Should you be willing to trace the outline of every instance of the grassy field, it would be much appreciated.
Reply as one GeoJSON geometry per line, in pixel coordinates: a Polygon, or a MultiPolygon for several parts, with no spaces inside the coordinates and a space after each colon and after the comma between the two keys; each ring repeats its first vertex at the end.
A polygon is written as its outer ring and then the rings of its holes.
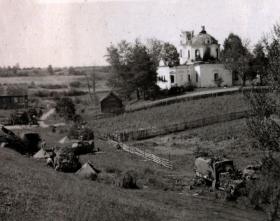
{"type": "MultiPolygon", "coordinates": [[[[94,155],[85,155],[80,158],[81,162],[91,161],[96,167],[102,171],[97,181],[86,181],[78,179],[75,175],[56,172],[42,162],[21,155],[5,148],[0,149],[0,214],[1,220],[109,220],[208,220],[212,221],[227,220],[235,221],[240,220],[264,220],[264,214],[260,211],[255,211],[247,205],[246,201],[230,202],[225,202],[206,190],[201,192],[197,195],[197,190],[191,190],[186,186],[175,185],[180,178],[187,186],[193,175],[193,151],[190,146],[190,139],[197,139],[197,144],[204,148],[210,147],[207,142],[219,143],[223,142],[229,145],[220,145],[231,156],[238,156],[240,162],[253,161],[258,157],[244,154],[246,149],[242,152],[233,145],[227,141],[233,139],[240,144],[247,146],[246,135],[240,131],[245,126],[244,121],[237,121],[225,124],[220,124],[145,141],[143,146],[150,148],[152,142],[159,144],[156,153],[165,156],[164,150],[161,154],[159,149],[170,148],[175,151],[171,158],[175,165],[175,170],[169,170],[138,157],[116,149],[100,139],[96,141],[96,146],[101,149],[101,153],[94,155]],[[127,170],[132,170],[137,173],[139,190],[126,190],[114,185],[127,170]],[[174,147],[186,152],[179,153],[174,147]]],[[[48,141],[54,141],[65,135],[62,130],[52,133],[49,129],[41,130],[41,134],[48,141]]],[[[136,145],[141,148],[141,144],[137,142],[129,145],[136,145]]]]}
{"type": "Polygon", "coordinates": [[[250,147],[251,141],[247,134],[246,120],[244,119],[210,125],[208,126],[181,132],[140,141],[129,142],[129,145],[135,146],[146,151],[171,160],[174,164],[176,170],[193,172],[188,168],[192,167],[192,163],[194,158],[194,153],[198,150],[210,152],[233,159],[239,169],[240,169],[249,164],[253,163],[257,160],[260,160],[262,153],[257,151],[250,151],[250,147]]]}
{"type": "Polygon", "coordinates": [[[90,122],[93,128],[99,131],[104,132],[110,132],[128,130],[134,130],[142,128],[159,128],[175,123],[186,122],[184,121],[200,119],[206,117],[215,116],[219,114],[229,113],[239,111],[247,110],[247,105],[242,94],[237,94],[235,95],[230,95],[215,97],[205,98],[207,99],[189,101],[162,106],[130,113],[126,113],[112,118],[104,119],[99,120],[90,122]]]}

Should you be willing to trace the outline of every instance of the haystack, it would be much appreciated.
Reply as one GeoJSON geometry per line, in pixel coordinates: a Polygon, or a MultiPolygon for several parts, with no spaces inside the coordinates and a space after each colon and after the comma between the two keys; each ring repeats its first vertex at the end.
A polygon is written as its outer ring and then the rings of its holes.
{"type": "Polygon", "coordinates": [[[59,140],[60,145],[61,144],[70,143],[71,141],[68,136],[63,137],[61,140],[59,140]]]}
{"type": "Polygon", "coordinates": [[[41,149],[37,152],[37,153],[32,156],[36,159],[45,159],[50,157],[50,156],[45,150],[41,149]]]}
{"type": "Polygon", "coordinates": [[[99,172],[101,172],[95,168],[94,167],[91,163],[88,162],[84,164],[76,173],[80,178],[92,180],[96,180],[99,172]]]}

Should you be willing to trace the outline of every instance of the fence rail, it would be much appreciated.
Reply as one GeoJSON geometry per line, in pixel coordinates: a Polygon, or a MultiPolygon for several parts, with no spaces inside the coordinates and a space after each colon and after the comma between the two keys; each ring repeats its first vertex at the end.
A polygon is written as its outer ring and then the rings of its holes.
{"type": "Polygon", "coordinates": [[[228,90],[224,91],[220,91],[218,90],[202,94],[198,94],[190,95],[192,94],[186,95],[182,95],[174,97],[167,98],[160,100],[155,101],[147,104],[143,104],[136,106],[128,106],[125,108],[125,112],[133,112],[141,110],[148,109],[159,106],[169,105],[175,103],[179,103],[179,102],[195,100],[208,98],[211,97],[215,97],[220,96],[229,95],[247,92],[252,90],[254,91],[258,91],[267,92],[271,90],[271,88],[267,86],[259,86],[257,87],[251,87],[229,88],[228,90]]]}
{"type": "Polygon", "coordinates": [[[241,111],[239,112],[235,112],[213,116],[201,119],[194,120],[185,122],[172,124],[165,126],[161,128],[147,128],[129,131],[122,131],[111,134],[102,135],[102,137],[111,139],[120,142],[124,142],[136,140],[140,140],[154,137],[156,136],[169,134],[175,132],[183,131],[189,129],[201,127],[213,124],[240,119],[245,117],[249,115],[247,111],[241,111]]]}
{"type": "Polygon", "coordinates": [[[160,165],[165,167],[169,169],[173,169],[173,166],[171,161],[167,159],[159,157],[153,154],[142,150],[136,147],[126,145],[126,144],[112,140],[107,141],[116,147],[118,145],[123,150],[130,153],[144,158],[160,165]]]}

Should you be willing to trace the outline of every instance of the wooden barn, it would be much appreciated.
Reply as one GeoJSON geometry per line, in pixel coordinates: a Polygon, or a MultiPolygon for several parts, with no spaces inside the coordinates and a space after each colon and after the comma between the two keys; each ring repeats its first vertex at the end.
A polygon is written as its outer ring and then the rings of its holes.
{"type": "Polygon", "coordinates": [[[8,109],[27,108],[28,106],[28,89],[27,85],[19,84],[0,84],[0,109],[8,109]]]}
{"type": "Polygon", "coordinates": [[[111,91],[111,92],[106,95],[106,96],[101,99],[100,100],[100,104],[101,112],[104,113],[119,114],[123,112],[124,110],[124,106],[121,99],[120,99],[118,95],[111,91]]]}

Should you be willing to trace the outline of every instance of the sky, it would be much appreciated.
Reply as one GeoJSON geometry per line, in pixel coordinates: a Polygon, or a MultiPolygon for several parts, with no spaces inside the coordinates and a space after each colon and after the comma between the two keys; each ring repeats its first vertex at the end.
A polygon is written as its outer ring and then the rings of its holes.
{"type": "Polygon", "coordinates": [[[122,40],[132,41],[139,37],[143,42],[149,38],[155,38],[166,41],[178,46],[180,33],[184,30],[194,30],[197,34],[201,29],[202,24],[206,27],[206,31],[217,39],[221,45],[226,37],[232,32],[239,35],[243,39],[250,39],[252,46],[272,29],[273,25],[280,20],[280,0],[274,0],[144,0],[52,0],[0,0],[0,66],[14,65],[18,62],[21,67],[45,67],[50,64],[57,67],[76,66],[106,65],[106,48],[122,40]]]}

